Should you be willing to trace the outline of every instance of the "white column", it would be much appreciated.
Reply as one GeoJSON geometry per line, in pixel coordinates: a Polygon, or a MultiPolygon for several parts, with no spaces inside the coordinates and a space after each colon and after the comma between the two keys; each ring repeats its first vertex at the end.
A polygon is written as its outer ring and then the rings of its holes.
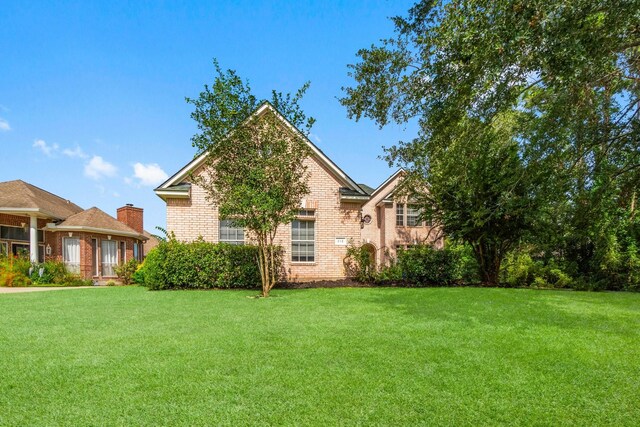
{"type": "Polygon", "coordinates": [[[31,215],[30,220],[30,257],[31,261],[37,263],[38,261],[38,242],[37,221],[37,217],[31,215]]]}

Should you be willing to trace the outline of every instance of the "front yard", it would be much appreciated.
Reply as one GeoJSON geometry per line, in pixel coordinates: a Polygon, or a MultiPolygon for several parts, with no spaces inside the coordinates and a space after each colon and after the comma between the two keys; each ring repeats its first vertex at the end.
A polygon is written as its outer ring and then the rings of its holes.
{"type": "Polygon", "coordinates": [[[271,299],[247,299],[257,291],[189,291],[151,292],[137,286],[7,295],[0,296],[0,425],[203,425],[289,424],[308,425],[518,424],[637,425],[640,412],[640,294],[596,293],[469,288],[409,289],[326,289],[274,291],[271,299]]]}

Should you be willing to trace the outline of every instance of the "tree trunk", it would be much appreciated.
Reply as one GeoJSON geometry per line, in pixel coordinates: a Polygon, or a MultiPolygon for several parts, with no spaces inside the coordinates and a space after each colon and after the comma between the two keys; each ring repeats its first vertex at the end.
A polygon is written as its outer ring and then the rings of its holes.
{"type": "Polygon", "coordinates": [[[268,297],[271,289],[275,286],[276,278],[276,263],[273,242],[274,236],[269,235],[267,236],[262,236],[258,239],[259,253],[259,264],[261,276],[262,290],[262,297],[268,297]]]}
{"type": "Polygon", "coordinates": [[[474,255],[478,263],[480,276],[482,283],[487,285],[494,286],[499,284],[500,278],[500,269],[502,258],[501,253],[497,244],[485,243],[472,243],[474,255]]]}

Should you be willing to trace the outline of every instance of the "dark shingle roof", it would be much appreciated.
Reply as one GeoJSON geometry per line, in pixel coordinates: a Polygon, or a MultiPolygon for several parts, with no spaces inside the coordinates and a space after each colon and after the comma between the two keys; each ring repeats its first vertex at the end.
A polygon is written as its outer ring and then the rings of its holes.
{"type": "Polygon", "coordinates": [[[367,195],[371,195],[375,189],[365,184],[359,183],[358,185],[361,189],[365,191],[367,195]]]}

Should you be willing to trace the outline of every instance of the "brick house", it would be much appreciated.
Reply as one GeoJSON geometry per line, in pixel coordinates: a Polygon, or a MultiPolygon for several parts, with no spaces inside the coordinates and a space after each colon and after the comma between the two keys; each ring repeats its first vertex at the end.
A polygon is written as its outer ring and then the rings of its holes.
{"type": "Polygon", "coordinates": [[[21,251],[27,251],[32,262],[41,262],[49,260],[63,261],[69,271],[77,273],[86,279],[100,280],[115,277],[114,267],[132,258],[141,260],[144,255],[143,243],[148,239],[143,234],[143,209],[128,205],[117,209],[117,219],[95,207],[85,210],[67,200],[21,180],[0,182],[0,253],[17,255],[21,251]]]}
{"type": "MultiPolygon", "coordinates": [[[[302,201],[298,217],[292,223],[280,226],[275,242],[284,249],[284,260],[287,279],[295,281],[340,279],[346,276],[345,261],[347,244],[365,245],[371,252],[377,264],[387,263],[396,253],[397,248],[425,242],[441,245],[441,239],[434,235],[434,228],[416,220],[418,211],[405,202],[393,200],[393,191],[401,180],[403,171],[397,172],[375,189],[355,182],[314,144],[305,138],[313,154],[304,161],[310,175],[309,184],[310,192],[302,201]]],[[[191,241],[201,236],[207,241],[242,244],[249,238],[243,229],[236,227],[229,220],[220,220],[217,208],[207,202],[204,189],[192,182],[191,176],[199,176],[205,166],[206,153],[194,159],[153,191],[166,202],[167,232],[173,232],[178,240],[191,241]]],[[[271,110],[288,124],[291,132],[299,132],[268,103],[264,103],[253,114],[259,117],[271,110]]]]}

